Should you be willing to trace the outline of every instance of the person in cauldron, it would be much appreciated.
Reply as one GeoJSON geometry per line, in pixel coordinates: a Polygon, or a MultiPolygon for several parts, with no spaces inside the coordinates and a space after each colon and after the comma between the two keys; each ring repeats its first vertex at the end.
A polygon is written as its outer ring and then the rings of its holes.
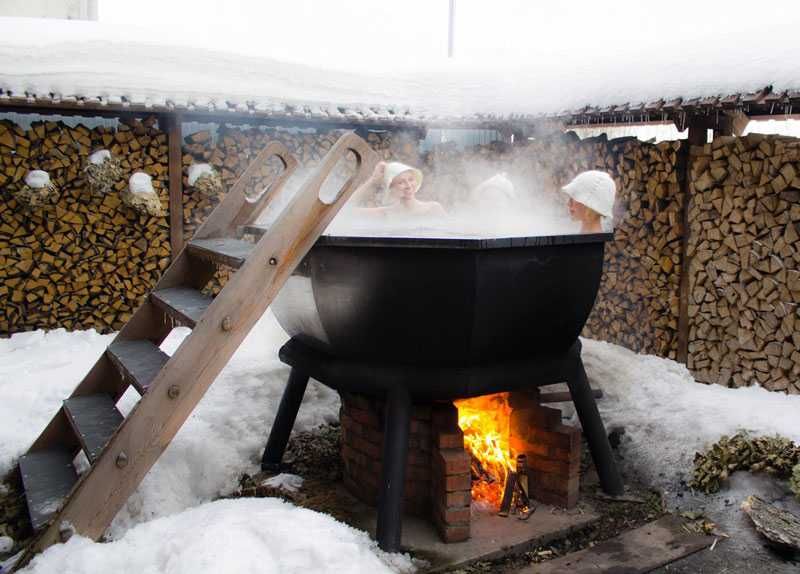
{"type": "Polygon", "coordinates": [[[601,171],[591,170],[580,173],[561,189],[569,198],[568,207],[571,219],[580,223],[580,233],[603,233],[613,231],[613,216],[616,186],[610,175],[601,171]]]}
{"type": "Polygon", "coordinates": [[[433,201],[424,201],[417,199],[416,195],[422,183],[423,175],[420,170],[399,162],[379,162],[376,166],[371,177],[355,191],[356,200],[361,204],[374,188],[379,186],[380,190],[376,197],[377,207],[368,207],[359,209],[359,213],[375,216],[389,217],[396,216],[426,216],[430,217],[441,216],[447,214],[440,203],[433,201]]]}

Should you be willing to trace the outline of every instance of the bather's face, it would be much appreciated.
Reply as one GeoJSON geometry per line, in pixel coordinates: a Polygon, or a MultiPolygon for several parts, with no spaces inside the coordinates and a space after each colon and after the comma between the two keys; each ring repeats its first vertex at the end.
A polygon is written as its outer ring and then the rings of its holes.
{"type": "Polygon", "coordinates": [[[412,199],[418,190],[418,181],[414,171],[408,170],[401,173],[394,178],[390,186],[391,195],[400,199],[412,199]]]}
{"type": "Polygon", "coordinates": [[[570,198],[568,202],[568,207],[570,218],[574,221],[578,221],[583,222],[592,219],[595,214],[595,212],[586,206],[570,198]]]}

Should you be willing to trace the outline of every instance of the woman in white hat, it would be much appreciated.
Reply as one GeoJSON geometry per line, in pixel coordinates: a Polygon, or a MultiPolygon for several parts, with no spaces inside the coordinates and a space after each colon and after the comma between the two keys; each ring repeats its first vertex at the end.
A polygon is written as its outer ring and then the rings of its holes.
{"type": "Polygon", "coordinates": [[[616,185],[610,175],[602,171],[592,170],[580,173],[569,183],[560,189],[570,197],[568,205],[570,217],[581,224],[580,233],[601,233],[613,230],[612,224],[616,185]]]}
{"type": "Polygon", "coordinates": [[[369,208],[363,210],[378,215],[403,215],[442,216],[446,214],[440,203],[433,201],[421,201],[415,197],[422,183],[423,176],[422,171],[399,162],[379,162],[376,166],[371,177],[355,194],[362,196],[369,187],[381,186],[381,191],[378,197],[379,207],[369,208]]]}

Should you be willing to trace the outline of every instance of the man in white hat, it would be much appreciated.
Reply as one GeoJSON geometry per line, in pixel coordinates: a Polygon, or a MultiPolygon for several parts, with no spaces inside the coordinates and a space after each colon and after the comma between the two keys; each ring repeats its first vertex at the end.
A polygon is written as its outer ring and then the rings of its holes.
{"type": "Polygon", "coordinates": [[[370,178],[354,193],[358,196],[363,197],[369,188],[380,186],[381,191],[378,197],[379,207],[364,209],[370,214],[387,216],[394,215],[409,215],[442,216],[446,214],[440,203],[433,201],[422,201],[416,198],[416,194],[420,187],[424,176],[420,170],[399,162],[379,162],[370,178]]]}
{"type": "Polygon", "coordinates": [[[570,197],[568,206],[570,217],[581,224],[580,233],[600,233],[612,230],[613,209],[615,198],[616,186],[614,181],[609,174],[601,171],[593,170],[580,173],[569,183],[560,189],[570,197]]]}

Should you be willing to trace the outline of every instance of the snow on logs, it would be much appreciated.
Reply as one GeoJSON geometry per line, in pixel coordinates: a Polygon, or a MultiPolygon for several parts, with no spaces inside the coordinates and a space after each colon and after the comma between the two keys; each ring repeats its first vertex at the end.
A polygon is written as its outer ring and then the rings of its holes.
{"type": "Polygon", "coordinates": [[[800,394],[800,319],[798,312],[800,292],[800,139],[751,134],[741,138],[725,137],[692,149],[692,195],[688,252],[690,258],[689,315],[692,319],[690,332],[688,365],[700,380],[738,387],[758,383],[769,389],[800,394]]]}
{"type": "Polygon", "coordinates": [[[120,194],[128,185],[128,179],[134,171],[147,172],[163,206],[167,205],[167,138],[155,125],[155,120],[120,122],[117,128],[101,126],[91,129],[83,125],[69,126],[62,122],[36,121],[26,130],[9,121],[0,121],[0,334],[41,328],[94,329],[104,332],[119,329],[135,309],[169,263],[170,251],[167,218],[142,215],[122,204],[120,194]],[[103,164],[116,157],[122,177],[115,178],[107,193],[99,193],[89,185],[86,170],[92,153],[101,149],[109,151],[103,164]],[[26,185],[43,182],[43,177],[25,178],[36,170],[46,172],[50,183],[60,190],[53,202],[35,206],[20,205],[17,195],[26,185]]]}

